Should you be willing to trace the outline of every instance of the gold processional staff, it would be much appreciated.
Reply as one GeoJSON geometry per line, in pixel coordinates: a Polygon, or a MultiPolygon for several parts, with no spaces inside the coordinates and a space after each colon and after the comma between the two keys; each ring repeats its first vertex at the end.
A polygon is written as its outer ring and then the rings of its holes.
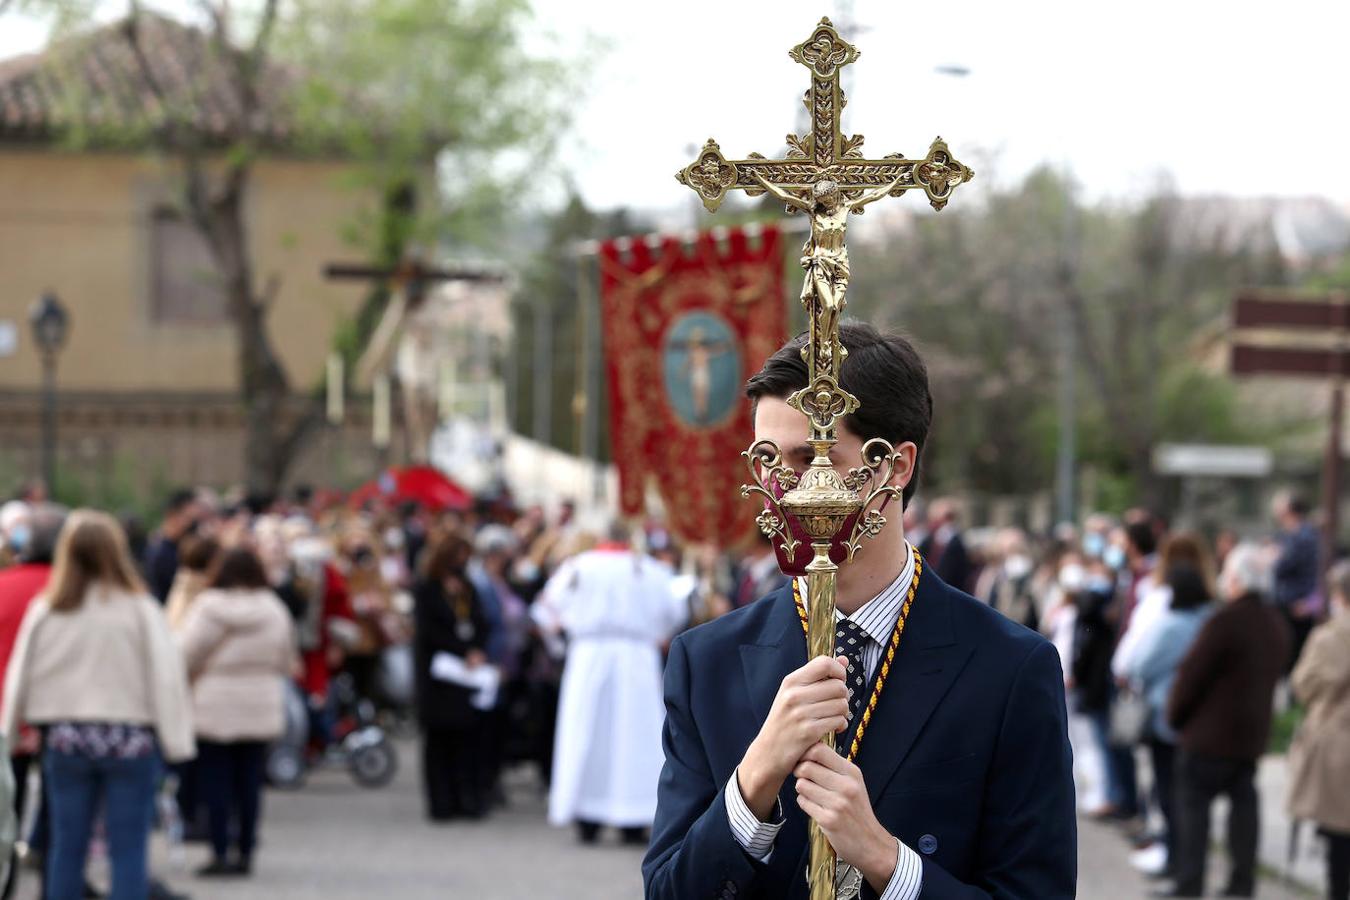
{"type": "MultiPolygon", "coordinates": [[[[938,137],[922,160],[910,160],[897,153],[880,159],[863,158],[861,135],[844,136],[839,125],[845,101],[839,71],[859,57],[859,51],[841,38],[828,19],[823,18],[809,38],[789,51],[792,59],[811,70],[811,84],[804,100],[813,125],[808,135],[787,135],[789,151],[786,159],[769,159],[753,152],[748,159],[728,161],[710,138],[694,162],[676,174],[678,180],[696,191],[710,212],[717,210],[729,190],[744,190],[750,197],[770,193],[787,204],[790,212],[801,211],[811,215],[811,230],[800,260],[806,273],[800,297],[809,319],[808,385],[787,400],[810,419],[814,457],[806,471],[799,474],[783,463],[781,450],[771,441],[756,442],[745,454],[753,483],[742,488],[743,496],[757,495],[767,504],[757,523],[791,558],[804,550],[793,537],[787,520],[794,519],[810,538],[813,557],[806,568],[810,603],[807,627],[809,656],[834,655],[837,565],[829,557],[831,543],[848,518],[858,515],[847,541],[850,559],[864,537],[877,534],[886,522],[878,508],[885,497],[899,497],[900,489],[889,484],[898,457],[887,441],[875,438],[863,447],[861,465],[842,476],[830,465],[829,452],[837,439],[837,421],[859,408],[857,399],[838,385],[844,353],[838,337],[850,273],[845,238],[847,216],[884,197],[921,189],[935,209],[942,210],[956,187],[971,180],[974,172],[952,157],[947,145],[938,137]],[[787,492],[776,499],[774,485],[787,492]]],[[[810,900],[858,897],[862,879],[854,867],[838,864],[832,847],[816,822],[810,822],[810,900]]],[[[821,738],[833,748],[833,732],[821,738]]]]}

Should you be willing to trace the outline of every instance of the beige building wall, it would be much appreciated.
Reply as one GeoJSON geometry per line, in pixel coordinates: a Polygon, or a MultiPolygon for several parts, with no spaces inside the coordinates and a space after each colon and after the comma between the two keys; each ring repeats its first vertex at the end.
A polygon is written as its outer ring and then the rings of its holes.
{"type": "MultiPolygon", "coordinates": [[[[0,148],[0,318],[15,321],[19,332],[18,352],[0,360],[0,391],[25,391],[38,387],[41,372],[27,324],[28,307],[45,290],[54,290],[72,313],[71,338],[60,359],[59,382],[63,391],[232,393],[237,387],[233,333],[228,323],[157,323],[152,315],[150,227],[152,210],[171,198],[175,181],[170,163],[132,155],[63,152],[36,146],[32,149],[0,148]]],[[[342,183],[342,164],[303,160],[264,160],[257,164],[246,204],[258,279],[277,274],[282,285],[270,318],[270,332],[296,391],[305,391],[320,381],[334,331],[363,299],[364,284],[325,282],[321,270],[325,262],[362,258],[340,235],[344,225],[352,221],[365,198],[342,183]]]]}

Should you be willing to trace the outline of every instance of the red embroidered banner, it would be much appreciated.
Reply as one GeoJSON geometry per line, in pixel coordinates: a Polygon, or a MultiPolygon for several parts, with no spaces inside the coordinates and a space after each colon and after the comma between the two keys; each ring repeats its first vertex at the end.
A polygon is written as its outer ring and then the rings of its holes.
{"type": "Polygon", "coordinates": [[[750,411],[742,385],[784,341],[786,328],[780,234],[776,227],[749,228],[700,234],[692,245],[670,236],[656,240],[622,239],[606,242],[600,247],[601,291],[612,438],[620,483],[621,508],[626,516],[642,513],[647,482],[653,478],[663,498],[672,532],[687,541],[712,541],[726,547],[748,536],[757,510],[739,497],[739,486],[748,479],[741,453],[753,438],[750,411]]]}

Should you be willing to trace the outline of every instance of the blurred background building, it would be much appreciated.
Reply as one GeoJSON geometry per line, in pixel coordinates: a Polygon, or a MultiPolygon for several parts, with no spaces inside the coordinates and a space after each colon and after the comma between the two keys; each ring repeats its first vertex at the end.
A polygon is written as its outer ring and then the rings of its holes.
{"type": "MultiPolygon", "coordinates": [[[[0,427],[6,438],[0,452],[0,474],[10,479],[39,471],[41,370],[22,301],[54,289],[69,313],[69,339],[59,359],[58,465],[96,490],[109,491],[115,482],[135,491],[156,491],[177,483],[232,484],[245,479],[236,336],[230,325],[227,293],[208,245],[181,209],[182,180],[175,160],[156,154],[143,115],[158,89],[194,106],[208,153],[228,147],[229,87],[197,76],[208,70],[204,33],[161,17],[143,21],[143,45],[157,85],[148,83],[123,33],[125,23],[111,24],[54,49],[0,63],[0,248],[6,295],[3,316],[20,335],[12,355],[0,361],[0,427]],[[69,98],[74,95],[96,112],[102,138],[85,146],[71,147],[69,98]],[[52,66],[76,65],[75,87],[53,83],[52,66]]],[[[363,287],[327,281],[323,266],[352,252],[335,223],[351,220],[372,197],[343,187],[353,167],[338,154],[312,153],[292,143],[283,99],[289,79],[278,70],[263,79],[271,92],[259,113],[268,141],[255,165],[245,207],[256,268],[273,279],[278,299],[269,319],[277,353],[296,385],[287,416],[302,416],[307,387],[319,383],[336,334],[362,303],[363,287]]],[[[359,404],[345,424],[313,443],[291,471],[298,480],[330,481],[373,465],[368,410],[359,404]]]]}

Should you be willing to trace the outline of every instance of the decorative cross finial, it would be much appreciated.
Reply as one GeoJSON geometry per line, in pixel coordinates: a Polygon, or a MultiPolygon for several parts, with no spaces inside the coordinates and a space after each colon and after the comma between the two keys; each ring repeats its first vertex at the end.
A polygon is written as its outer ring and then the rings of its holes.
{"type": "Polygon", "coordinates": [[[972,179],[974,172],[954,158],[940,137],[934,140],[926,156],[915,161],[894,153],[881,159],[864,159],[862,135],[844,136],[840,127],[845,98],[840,85],[840,70],[860,58],[858,49],[841,38],[828,18],[823,18],[809,38],[788,51],[791,58],[811,71],[811,85],[804,99],[812,122],[808,135],[787,135],[789,150],[786,159],[774,160],[752,153],[748,159],[728,160],[711,137],[693,162],[676,174],[678,180],[696,191],[709,211],[716,211],[729,190],[743,189],[753,196],[763,192],[760,177],[782,188],[801,193],[819,181],[833,180],[848,198],[882,185],[893,185],[890,195],[898,196],[909,190],[921,189],[935,209],[944,208],[956,186],[972,179]]]}

